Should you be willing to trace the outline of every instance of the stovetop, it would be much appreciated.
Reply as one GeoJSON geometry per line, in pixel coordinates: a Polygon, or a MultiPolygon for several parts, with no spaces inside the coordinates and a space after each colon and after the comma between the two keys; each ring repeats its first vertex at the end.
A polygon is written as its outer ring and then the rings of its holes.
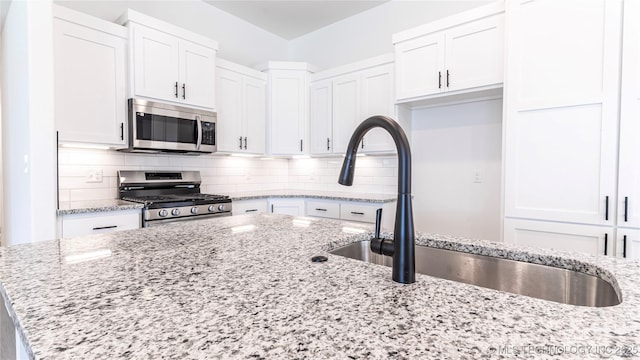
{"type": "Polygon", "coordinates": [[[176,206],[199,205],[224,203],[231,202],[229,196],[213,194],[193,193],[188,194],[171,194],[142,196],[125,196],[121,198],[124,200],[144,204],[148,207],[172,207],[176,206]]]}

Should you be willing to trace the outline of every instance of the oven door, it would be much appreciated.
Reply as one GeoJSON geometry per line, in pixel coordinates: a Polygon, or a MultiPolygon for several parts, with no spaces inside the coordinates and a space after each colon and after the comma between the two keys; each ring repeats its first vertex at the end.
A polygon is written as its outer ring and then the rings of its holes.
{"type": "Polygon", "coordinates": [[[152,220],[144,220],[143,216],[143,227],[151,227],[168,224],[169,223],[185,221],[200,220],[216,217],[220,217],[231,216],[231,212],[219,212],[221,213],[208,214],[193,216],[173,218],[152,220]]]}
{"type": "Polygon", "coordinates": [[[209,153],[216,151],[216,113],[136,99],[129,99],[129,111],[130,147],[139,150],[156,150],[163,151],[209,153]]]}

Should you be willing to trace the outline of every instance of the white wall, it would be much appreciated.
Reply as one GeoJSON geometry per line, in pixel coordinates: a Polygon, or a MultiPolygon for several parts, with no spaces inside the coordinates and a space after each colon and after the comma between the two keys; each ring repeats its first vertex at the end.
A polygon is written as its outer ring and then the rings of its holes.
{"type": "Polygon", "coordinates": [[[241,19],[220,10],[199,0],[164,1],[108,1],[104,0],[78,1],[56,0],[56,4],[68,7],[87,14],[113,22],[129,8],[211,38],[219,43],[219,56],[227,60],[251,67],[269,60],[286,60],[288,55],[288,42],[283,39],[241,19]]]}
{"type": "Polygon", "coordinates": [[[2,84],[3,164],[4,206],[11,211],[4,211],[3,244],[14,244],[55,238],[56,229],[55,142],[53,95],[52,12],[51,1],[43,1],[34,2],[14,1],[9,9],[2,33],[2,84]]]}
{"type": "Polygon", "coordinates": [[[306,61],[325,69],[361,60],[386,53],[393,52],[392,34],[491,2],[478,0],[436,1],[419,1],[393,0],[381,5],[290,41],[289,46],[289,59],[293,61],[306,61]]]}
{"type": "Polygon", "coordinates": [[[412,137],[414,214],[417,231],[457,235],[466,237],[500,241],[501,166],[502,132],[502,100],[489,100],[471,103],[414,110],[412,121],[413,130],[412,137]],[[479,172],[480,182],[475,182],[475,172],[479,172]]]}

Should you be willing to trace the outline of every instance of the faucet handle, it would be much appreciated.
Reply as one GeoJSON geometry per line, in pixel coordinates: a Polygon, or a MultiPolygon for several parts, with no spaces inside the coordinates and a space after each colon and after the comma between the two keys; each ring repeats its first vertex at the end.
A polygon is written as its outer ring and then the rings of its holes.
{"type": "Polygon", "coordinates": [[[375,232],[375,238],[379,239],[380,237],[381,226],[382,208],[378,208],[376,211],[376,215],[375,232]]]}
{"type": "Polygon", "coordinates": [[[382,239],[380,234],[381,228],[382,208],[378,208],[376,212],[375,234],[373,239],[371,239],[370,246],[371,251],[378,254],[390,256],[393,256],[394,252],[394,244],[393,240],[387,239],[382,239]]]}

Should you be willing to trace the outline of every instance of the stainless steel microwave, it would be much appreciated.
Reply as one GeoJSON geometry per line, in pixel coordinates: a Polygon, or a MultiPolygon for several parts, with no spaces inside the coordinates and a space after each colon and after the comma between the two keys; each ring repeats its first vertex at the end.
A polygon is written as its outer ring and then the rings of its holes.
{"type": "Polygon", "coordinates": [[[129,117],[129,148],[123,151],[138,152],[170,152],[188,154],[199,154],[216,152],[216,126],[217,114],[214,112],[161,103],[139,99],[128,99],[129,117]]]}

